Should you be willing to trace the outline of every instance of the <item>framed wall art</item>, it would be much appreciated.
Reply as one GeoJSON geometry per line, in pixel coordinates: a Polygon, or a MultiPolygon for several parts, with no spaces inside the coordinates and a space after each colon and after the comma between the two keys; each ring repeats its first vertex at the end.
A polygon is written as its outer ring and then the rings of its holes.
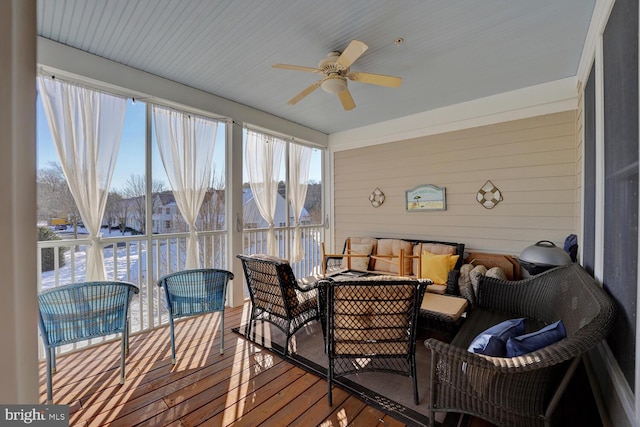
{"type": "Polygon", "coordinates": [[[444,187],[440,187],[430,184],[421,185],[409,190],[405,190],[405,196],[406,210],[411,212],[418,211],[446,210],[446,194],[444,187]]]}

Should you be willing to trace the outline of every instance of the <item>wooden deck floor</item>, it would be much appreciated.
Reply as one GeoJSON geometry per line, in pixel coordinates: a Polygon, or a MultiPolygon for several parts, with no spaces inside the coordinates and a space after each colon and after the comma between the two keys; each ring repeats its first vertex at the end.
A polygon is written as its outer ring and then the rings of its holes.
{"type": "MultiPolygon", "coordinates": [[[[334,406],[327,405],[327,380],[309,374],[279,357],[255,347],[229,329],[238,325],[246,314],[243,307],[225,310],[225,355],[219,355],[218,313],[188,319],[176,324],[177,364],[172,366],[168,327],[131,337],[125,384],[119,385],[119,341],[57,358],[58,371],[54,376],[54,403],[70,405],[70,426],[172,426],[177,427],[234,425],[239,426],[317,426],[400,426],[405,425],[336,387],[333,392],[334,406]]],[[[40,381],[41,403],[46,402],[45,363],[40,365],[40,381]]]]}
{"type": "MultiPolygon", "coordinates": [[[[130,337],[130,353],[127,359],[125,385],[119,385],[120,340],[57,358],[58,371],[53,378],[55,404],[69,404],[70,426],[165,426],[180,427],[203,426],[358,426],[404,426],[399,422],[339,388],[333,388],[333,407],[327,404],[327,382],[246,341],[230,330],[247,317],[247,306],[225,310],[225,353],[220,355],[218,329],[220,317],[217,313],[184,320],[176,323],[177,364],[172,367],[168,326],[130,337]]],[[[564,424],[568,426],[602,426],[586,375],[582,366],[564,396],[560,409],[574,408],[564,424]]],[[[40,402],[46,402],[45,367],[44,362],[40,366],[40,402]]],[[[472,417],[464,423],[470,427],[493,427],[491,423],[472,417]]]]}

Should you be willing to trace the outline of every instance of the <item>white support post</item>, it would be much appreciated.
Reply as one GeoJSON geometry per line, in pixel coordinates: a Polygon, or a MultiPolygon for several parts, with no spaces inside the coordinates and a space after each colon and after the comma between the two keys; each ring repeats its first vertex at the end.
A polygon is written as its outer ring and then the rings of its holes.
{"type": "Polygon", "coordinates": [[[243,197],[242,184],[243,174],[242,170],[243,158],[243,124],[234,120],[228,128],[226,156],[227,160],[226,211],[228,239],[227,243],[228,253],[228,267],[234,274],[234,278],[229,289],[227,304],[233,308],[244,304],[244,274],[241,262],[235,255],[243,253],[243,197]]]}
{"type": "Polygon", "coordinates": [[[0,223],[5,226],[0,251],[0,269],[2,273],[0,307],[0,319],[3,350],[0,354],[0,376],[2,383],[0,390],[0,402],[4,404],[38,404],[39,390],[37,311],[37,290],[36,201],[36,130],[35,115],[36,87],[36,0],[9,0],[0,2],[0,112],[0,145],[3,154],[0,158],[0,199],[3,205],[0,211],[0,223]]]}

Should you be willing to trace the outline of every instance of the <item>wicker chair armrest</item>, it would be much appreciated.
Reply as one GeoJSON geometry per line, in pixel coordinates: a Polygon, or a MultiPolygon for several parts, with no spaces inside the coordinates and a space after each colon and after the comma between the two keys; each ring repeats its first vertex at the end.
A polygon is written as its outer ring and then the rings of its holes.
{"type": "Polygon", "coordinates": [[[294,283],[294,288],[300,292],[306,293],[307,292],[313,291],[317,289],[319,281],[317,282],[313,282],[305,285],[301,285],[297,280],[294,283]]]}
{"type": "Polygon", "coordinates": [[[475,354],[464,349],[432,338],[428,338],[424,344],[434,355],[436,360],[440,359],[448,361],[449,366],[457,366],[462,364],[497,373],[508,373],[515,374],[553,366],[572,359],[582,354],[585,350],[579,346],[572,345],[571,341],[564,340],[523,356],[510,358],[502,357],[493,357],[475,354]]]}
{"type": "Polygon", "coordinates": [[[512,418],[511,425],[542,425],[530,421],[539,418],[541,413],[556,391],[564,368],[569,362],[561,364],[534,357],[506,358],[494,358],[477,355],[430,338],[425,344],[431,351],[431,366],[430,387],[432,391],[431,402],[434,408],[450,409],[457,408],[456,412],[467,412],[498,421],[505,412],[512,418]],[[482,402],[484,408],[478,408],[474,402],[482,402]]]}

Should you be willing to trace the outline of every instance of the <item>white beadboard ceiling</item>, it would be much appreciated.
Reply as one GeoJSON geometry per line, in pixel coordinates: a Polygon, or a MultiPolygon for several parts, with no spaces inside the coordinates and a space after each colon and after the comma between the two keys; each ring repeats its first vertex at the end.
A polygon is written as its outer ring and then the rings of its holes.
{"type": "Polygon", "coordinates": [[[40,36],[234,101],[329,134],[521,88],[575,76],[596,0],[270,0],[38,0],[37,27],[40,36]],[[318,89],[294,106],[286,105],[289,99],[318,79],[317,74],[271,68],[275,62],[313,67],[331,51],[344,49],[353,38],[365,42],[370,48],[353,65],[351,70],[399,76],[403,79],[402,87],[394,89],[349,81],[349,87],[356,104],[355,110],[344,111],[337,97],[318,89]],[[404,38],[404,44],[394,45],[394,39],[404,38]]]}

